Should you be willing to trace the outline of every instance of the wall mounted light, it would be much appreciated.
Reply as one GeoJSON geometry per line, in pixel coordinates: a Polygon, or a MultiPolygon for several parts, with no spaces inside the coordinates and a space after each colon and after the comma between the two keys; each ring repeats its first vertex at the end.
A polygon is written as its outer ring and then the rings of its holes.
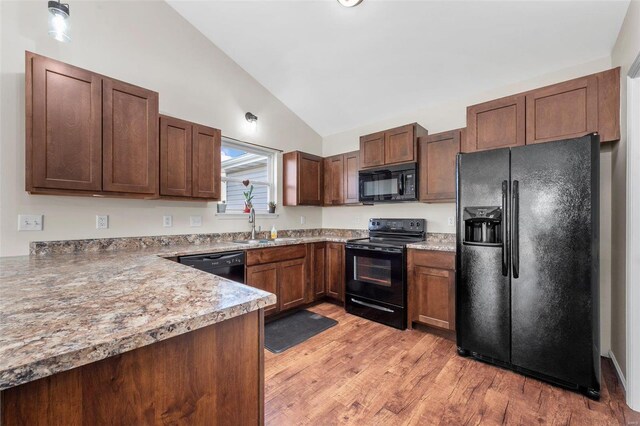
{"type": "Polygon", "coordinates": [[[347,7],[352,7],[356,6],[362,2],[364,0],[338,0],[338,1],[342,6],[347,7]]]}
{"type": "Polygon", "coordinates": [[[257,129],[257,125],[258,117],[250,112],[245,113],[245,118],[248,124],[248,129],[254,133],[257,129]]]}
{"type": "Polygon", "coordinates": [[[71,40],[70,33],[70,9],[68,4],[63,4],[55,0],[50,0],[48,3],[49,18],[48,19],[48,34],[60,42],[68,42],[71,40]]]}

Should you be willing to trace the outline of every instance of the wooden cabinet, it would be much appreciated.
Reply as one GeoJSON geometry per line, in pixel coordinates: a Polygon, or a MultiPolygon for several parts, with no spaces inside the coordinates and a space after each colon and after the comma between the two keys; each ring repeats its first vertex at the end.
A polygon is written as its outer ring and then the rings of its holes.
{"type": "Polygon", "coordinates": [[[100,76],[85,70],[39,56],[27,54],[26,85],[26,191],[32,191],[36,188],[69,190],[102,191],[102,137],[101,133],[102,81],[100,76]]]}
{"type": "Polygon", "coordinates": [[[344,172],[343,183],[344,181],[343,200],[343,204],[355,204],[359,203],[359,179],[358,172],[360,168],[360,151],[355,151],[344,154],[344,172]]]}
{"type": "Polygon", "coordinates": [[[408,282],[409,328],[414,323],[418,323],[447,330],[455,330],[455,253],[417,250],[408,250],[408,282]]]}
{"type": "Polygon", "coordinates": [[[344,155],[340,154],[325,158],[324,161],[324,205],[341,205],[344,201],[344,155]]]}
{"type": "Polygon", "coordinates": [[[414,123],[364,136],[360,137],[360,167],[362,169],[381,166],[413,162],[418,162],[418,146],[417,139],[427,135],[427,130],[416,123],[414,123]]]}
{"type": "Polygon", "coordinates": [[[371,135],[361,136],[360,141],[361,168],[367,168],[381,166],[385,164],[385,132],[378,132],[371,135]]]}
{"type": "Polygon", "coordinates": [[[328,242],[326,245],[326,295],[340,301],[344,301],[344,296],[345,278],[344,274],[345,250],[345,245],[342,243],[328,242]]]}
{"type": "Polygon", "coordinates": [[[156,198],[159,193],[158,94],[154,92],[44,57],[26,52],[26,190],[32,193],[71,195],[100,195],[139,198],[156,198]]]}
{"type": "MultiPolygon", "coordinates": [[[[270,264],[252,266],[247,266],[246,271],[246,284],[274,294],[278,295],[278,263],[272,263],[270,264]]],[[[273,314],[279,311],[279,302],[276,302],[275,304],[265,308],[264,313],[267,315],[273,314]]]]}
{"type": "Polygon", "coordinates": [[[462,152],[468,152],[546,142],[577,137],[594,132],[599,132],[601,143],[620,139],[620,68],[613,69],[503,98],[467,107],[467,136],[462,143],[462,152]]]}
{"type": "Polygon", "coordinates": [[[467,107],[467,135],[462,147],[462,152],[470,152],[525,145],[525,95],[515,95],[467,107]]]}
{"type": "Polygon", "coordinates": [[[305,272],[305,259],[303,258],[278,263],[279,297],[278,305],[280,310],[283,311],[304,304],[306,300],[306,284],[307,278],[305,272]]]}
{"type": "Polygon", "coordinates": [[[312,205],[322,205],[324,200],[323,194],[324,186],[323,158],[318,156],[297,151],[283,153],[283,206],[312,205]]]}
{"type": "Polygon", "coordinates": [[[325,260],[326,258],[326,243],[321,242],[319,243],[315,243],[309,244],[309,252],[308,256],[310,260],[310,281],[309,283],[312,294],[309,301],[317,300],[325,296],[326,292],[326,276],[325,272],[326,264],[325,260]]]}
{"type": "Polygon", "coordinates": [[[269,248],[248,250],[246,254],[246,284],[276,294],[278,303],[265,309],[265,315],[269,315],[296,307],[306,302],[308,293],[307,285],[308,281],[306,257],[307,249],[304,244],[269,248]]]}
{"type": "Polygon", "coordinates": [[[175,118],[166,116],[160,116],[160,192],[162,196],[215,200],[220,199],[220,182],[221,160],[220,156],[221,140],[221,130],[211,128],[175,118]]]}
{"type": "Polygon", "coordinates": [[[585,134],[598,131],[598,111],[597,78],[593,75],[587,77],[569,81],[533,91],[526,95],[526,143],[530,144],[581,136],[585,134]]]}
{"type": "Polygon", "coordinates": [[[359,161],[360,156],[358,151],[335,155],[324,159],[324,206],[332,206],[359,203],[359,183],[358,179],[359,161]]]}
{"type": "Polygon", "coordinates": [[[114,192],[158,194],[158,132],[157,128],[158,118],[158,95],[154,92],[115,80],[103,78],[102,126],[103,132],[103,190],[114,192]]]}
{"type": "Polygon", "coordinates": [[[419,200],[425,202],[455,202],[455,181],[456,157],[460,149],[461,142],[465,129],[458,129],[450,131],[428,135],[419,139],[420,153],[420,171],[419,176],[420,182],[419,187],[420,193],[419,200]]]}

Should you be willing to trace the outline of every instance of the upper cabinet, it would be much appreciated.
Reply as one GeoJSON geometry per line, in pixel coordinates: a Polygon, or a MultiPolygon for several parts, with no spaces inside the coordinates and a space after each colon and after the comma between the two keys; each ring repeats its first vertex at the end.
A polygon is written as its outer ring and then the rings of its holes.
{"type": "Polygon", "coordinates": [[[419,139],[420,158],[419,187],[420,191],[419,200],[425,202],[455,202],[455,179],[456,157],[460,150],[461,140],[464,140],[465,129],[457,129],[455,130],[428,135],[419,139]]]}
{"type": "Polygon", "coordinates": [[[360,156],[358,151],[326,157],[324,163],[324,206],[332,206],[359,203],[359,184],[358,180],[359,160],[360,156]]]}
{"type": "Polygon", "coordinates": [[[322,157],[297,151],[294,151],[283,154],[283,206],[314,205],[321,206],[324,201],[324,170],[322,157]]]}
{"type": "Polygon", "coordinates": [[[362,169],[387,165],[414,162],[418,162],[418,149],[417,138],[427,135],[427,130],[416,123],[411,124],[360,137],[360,168],[362,169]]]}
{"type": "Polygon", "coordinates": [[[166,116],[160,116],[160,195],[171,197],[187,197],[197,199],[220,200],[220,180],[221,160],[220,156],[221,140],[221,130],[211,128],[175,118],[166,116]]]}
{"type": "Polygon", "coordinates": [[[103,143],[103,191],[149,194],[158,194],[158,94],[132,85],[103,77],[103,96],[102,115],[103,143]]]}
{"type": "Polygon", "coordinates": [[[517,95],[503,98],[468,107],[467,112],[467,137],[462,148],[463,152],[469,152],[525,145],[525,95],[517,95]]]}
{"type": "Polygon", "coordinates": [[[344,201],[344,155],[340,154],[324,158],[324,205],[341,205],[344,201]]]}
{"type": "Polygon", "coordinates": [[[54,60],[26,52],[26,190],[32,193],[83,195],[102,195],[127,196],[139,198],[153,198],[159,194],[158,175],[158,93],[131,85],[54,60]]]}
{"type": "Polygon", "coordinates": [[[538,143],[581,136],[593,132],[598,132],[602,143],[620,139],[619,117],[620,67],[610,70],[476,105],[467,108],[467,136],[462,144],[462,152],[479,151],[496,148],[538,143]]]}

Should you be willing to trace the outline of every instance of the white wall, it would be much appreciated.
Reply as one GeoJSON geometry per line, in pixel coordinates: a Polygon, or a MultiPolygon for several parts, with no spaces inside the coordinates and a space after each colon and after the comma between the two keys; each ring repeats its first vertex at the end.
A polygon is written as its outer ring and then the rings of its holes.
{"type": "MultiPolygon", "coordinates": [[[[329,136],[323,138],[323,155],[327,156],[358,149],[359,145],[359,136],[417,121],[431,133],[436,133],[466,126],[466,107],[470,105],[605,70],[612,67],[610,57],[606,57],[570,68],[564,69],[529,80],[481,93],[471,93],[464,98],[453,100],[445,104],[427,108],[380,122],[370,124],[345,132],[329,136]]],[[[323,227],[338,228],[366,228],[369,217],[417,217],[427,219],[427,229],[432,232],[455,233],[455,226],[448,226],[448,217],[455,217],[455,203],[439,204],[407,203],[402,204],[348,207],[337,207],[323,208],[323,227]]],[[[601,198],[600,209],[601,219],[600,272],[601,294],[601,353],[607,355],[611,346],[611,158],[612,143],[601,146],[601,198]]]]}
{"type": "MultiPolygon", "coordinates": [[[[612,62],[614,66],[621,66],[621,141],[614,147],[612,162],[612,213],[613,217],[612,226],[612,300],[615,307],[612,316],[612,352],[624,376],[627,372],[627,327],[626,320],[627,298],[626,291],[627,279],[636,281],[629,284],[637,284],[637,277],[626,277],[626,239],[627,235],[626,220],[637,220],[637,218],[626,218],[627,184],[627,77],[631,65],[640,53],[640,1],[632,1],[630,5],[612,53],[612,62]]],[[[636,395],[640,394],[640,386],[636,384],[636,395]]],[[[640,403],[636,402],[636,410],[640,403]]],[[[636,311],[640,306],[634,306],[636,311]]],[[[640,376],[636,380],[640,381],[640,376]]],[[[636,401],[640,400],[637,396],[636,401]]]]}
{"type": "MultiPolygon", "coordinates": [[[[47,9],[44,1],[4,1],[0,2],[1,71],[0,152],[0,256],[28,254],[28,241],[84,238],[233,231],[250,229],[246,220],[215,220],[215,203],[127,200],[31,195],[24,191],[25,136],[24,87],[24,51],[28,50],[141,86],[158,91],[160,112],[222,129],[223,135],[284,150],[300,149],[312,153],[321,154],[322,138],[163,1],[134,1],[85,1],[71,2],[72,43],[62,44],[47,36],[47,9]],[[44,214],[44,230],[40,232],[17,232],[18,213],[44,214]],[[260,117],[257,134],[248,134],[245,129],[244,113],[250,111],[260,117]],[[95,230],[95,214],[109,214],[110,230],[95,230]],[[203,215],[202,228],[189,228],[189,215],[203,215]],[[162,228],[162,214],[173,214],[174,227],[162,228]]],[[[279,208],[279,219],[257,219],[263,229],[275,224],[280,229],[321,227],[321,210],[316,208],[279,208]],[[306,216],[306,225],[300,225],[300,215],[306,216]]]]}

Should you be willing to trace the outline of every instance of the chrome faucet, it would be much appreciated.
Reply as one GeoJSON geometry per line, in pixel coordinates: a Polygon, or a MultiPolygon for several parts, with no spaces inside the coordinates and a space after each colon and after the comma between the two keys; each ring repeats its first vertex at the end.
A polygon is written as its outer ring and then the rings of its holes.
{"type": "Polygon", "coordinates": [[[251,235],[251,240],[255,240],[256,239],[255,220],[255,211],[253,207],[251,207],[249,215],[249,222],[252,226],[251,235]]]}

